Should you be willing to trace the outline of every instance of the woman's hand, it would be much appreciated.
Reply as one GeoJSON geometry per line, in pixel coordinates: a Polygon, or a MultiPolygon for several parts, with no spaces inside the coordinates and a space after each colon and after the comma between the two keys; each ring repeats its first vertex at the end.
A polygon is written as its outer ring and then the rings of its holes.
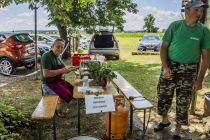
{"type": "Polygon", "coordinates": [[[67,69],[71,71],[75,71],[77,68],[78,67],[72,66],[66,66],[67,69]]]}
{"type": "Polygon", "coordinates": [[[61,69],[62,73],[62,74],[66,74],[70,72],[72,70],[70,70],[65,67],[64,67],[61,69]]]}

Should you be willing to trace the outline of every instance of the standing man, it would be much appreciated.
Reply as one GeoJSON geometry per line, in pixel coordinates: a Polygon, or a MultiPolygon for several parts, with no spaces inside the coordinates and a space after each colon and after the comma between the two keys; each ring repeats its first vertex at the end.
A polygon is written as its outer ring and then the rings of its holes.
{"type": "Polygon", "coordinates": [[[168,28],[163,36],[163,40],[162,45],[160,51],[160,56],[162,64],[162,67],[158,85],[157,87],[158,95],[158,114],[162,116],[162,120],[154,129],[155,132],[160,131],[167,127],[171,124],[169,120],[167,115],[172,103],[174,92],[176,90],[176,126],[175,131],[172,138],[174,140],[178,140],[181,138],[180,133],[181,125],[188,125],[188,112],[191,101],[192,95],[196,93],[196,91],[202,89],[202,82],[204,78],[205,73],[209,65],[210,61],[210,32],[208,28],[199,21],[203,15],[204,8],[208,8],[208,5],[204,3],[199,0],[192,0],[186,3],[185,10],[185,20],[181,20],[173,22],[168,28]]]}

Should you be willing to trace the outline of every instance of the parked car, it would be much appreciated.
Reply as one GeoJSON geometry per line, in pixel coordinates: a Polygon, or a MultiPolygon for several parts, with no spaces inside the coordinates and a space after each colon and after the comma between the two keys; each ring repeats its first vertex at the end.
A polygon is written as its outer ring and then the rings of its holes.
{"type": "MultiPolygon", "coordinates": [[[[37,34],[37,43],[40,44],[46,44],[50,46],[52,46],[52,45],[55,40],[55,39],[51,37],[44,34],[37,34]]],[[[30,34],[30,35],[33,39],[34,41],[35,39],[35,34],[30,34]]]]}
{"type": "Polygon", "coordinates": [[[115,57],[115,59],[119,59],[120,55],[119,47],[118,42],[116,39],[116,38],[112,32],[104,31],[99,32],[101,33],[95,33],[92,38],[90,42],[89,49],[89,53],[92,54],[100,54],[105,56],[106,57],[115,57]]]}
{"type": "Polygon", "coordinates": [[[10,32],[12,33],[0,33],[0,72],[5,75],[7,75],[12,74],[15,70],[16,67],[24,66],[27,68],[33,68],[35,64],[35,56],[34,58],[35,51],[30,51],[32,47],[33,49],[34,47],[34,43],[32,39],[29,35],[28,33],[16,33],[10,32]]]}
{"type": "Polygon", "coordinates": [[[138,46],[138,50],[142,51],[151,50],[158,51],[160,50],[161,42],[162,42],[161,39],[159,35],[153,35],[149,34],[151,35],[144,35],[140,41],[140,42],[138,46]]]}
{"type": "Polygon", "coordinates": [[[59,39],[61,37],[57,35],[51,35],[48,37],[50,37],[54,39],[59,39]]]}
{"type": "Polygon", "coordinates": [[[51,46],[50,46],[46,44],[37,44],[38,48],[40,52],[41,57],[45,52],[47,52],[51,50],[51,46]]]}

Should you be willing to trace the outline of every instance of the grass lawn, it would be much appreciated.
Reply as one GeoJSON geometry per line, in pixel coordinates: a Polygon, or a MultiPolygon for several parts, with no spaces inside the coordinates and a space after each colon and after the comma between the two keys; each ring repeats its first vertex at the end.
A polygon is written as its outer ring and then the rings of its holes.
{"type": "Polygon", "coordinates": [[[155,105],[156,101],[156,87],[159,75],[160,69],[160,60],[159,55],[131,55],[132,50],[136,52],[139,41],[139,37],[116,37],[119,41],[120,47],[120,54],[121,60],[119,61],[111,61],[111,65],[112,64],[114,69],[123,75],[133,86],[145,96],[149,98],[155,105]]]}
{"type": "MultiPolygon", "coordinates": [[[[155,113],[156,107],[156,101],[157,103],[156,94],[157,94],[156,87],[158,81],[160,70],[160,60],[159,55],[131,55],[131,52],[137,50],[137,46],[139,42],[139,38],[143,35],[138,33],[132,34],[128,34],[116,33],[118,41],[119,39],[120,49],[120,60],[118,61],[109,60],[108,62],[112,65],[114,70],[117,71],[139,91],[139,92],[150,100],[154,106],[154,111],[155,113]]],[[[0,98],[2,99],[9,105],[15,106],[18,111],[22,113],[29,119],[31,118],[31,114],[41,98],[40,86],[41,82],[38,80],[34,80],[34,77],[24,78],[18,78],[8,77],[9,80],[13,80],[13,84],[6,85],[4,88],[0,89],[0,98]]],[[[72,101],[71,103],[65,106],[66,110],[67,118],[63,119],[57,118],[57,128],[58,139],[63,139],[72,136],[76,135],[77,114],[76,111],[76,101],[72,101]]],[[[99,135],[104,132],[105,128],[105,122],[104,113],[97,114],[93,115],[86,115],[83,108],[80,115],[83,116],[82,125],[82,134],[99,135]],[[94,122],[94,125],[89,123],[94,122]]],[[[210,79],[208,76],[204,82],[203,88],[198,94],[197,110],[201,115],[203,112],[204,99],[203,94],[210,90],[210,84],[209,86],[210,79]]],[[[22,128],[19,130],[15,130],[21,133],[22,140],[29,139],[36,139],[36,126],[37,126],[35,122],[31,127],[26,129],[22,128]]],[[[50,121],[44,125],[44,140],[52,139],[52,131],[50,127],[52,127],[52,123],[50,121]]],[[[73,84],[73,80],[74,74],[73,73],[66,75],[66,79],[68,79],[73,84]]],[[[156,119],[154,116],[158,114],[153,113],[153,118],[156,119]]],[[[197,134],[197,130],[191,133],[197,134]]],[[[172,110],[174,112],[174,104],[172,110]]],[[[154,139],[157,136],[154,134],[154,139]]]]}

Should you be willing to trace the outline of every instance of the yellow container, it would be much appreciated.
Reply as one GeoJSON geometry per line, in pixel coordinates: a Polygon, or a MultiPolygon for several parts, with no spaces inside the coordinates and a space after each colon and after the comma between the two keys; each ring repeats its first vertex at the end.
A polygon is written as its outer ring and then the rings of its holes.
{"type": "MultiPolygon", "coordinates": [[[[125,139],[127,135],[128,123],[128,109],[121,104],[116,107],[116,111],[111,113],[111,135],[110,135],[112,140],[116,140],[125,139]]],[[[109,137],[109,113],[106,113],[106,136],[109,137]]]]}

